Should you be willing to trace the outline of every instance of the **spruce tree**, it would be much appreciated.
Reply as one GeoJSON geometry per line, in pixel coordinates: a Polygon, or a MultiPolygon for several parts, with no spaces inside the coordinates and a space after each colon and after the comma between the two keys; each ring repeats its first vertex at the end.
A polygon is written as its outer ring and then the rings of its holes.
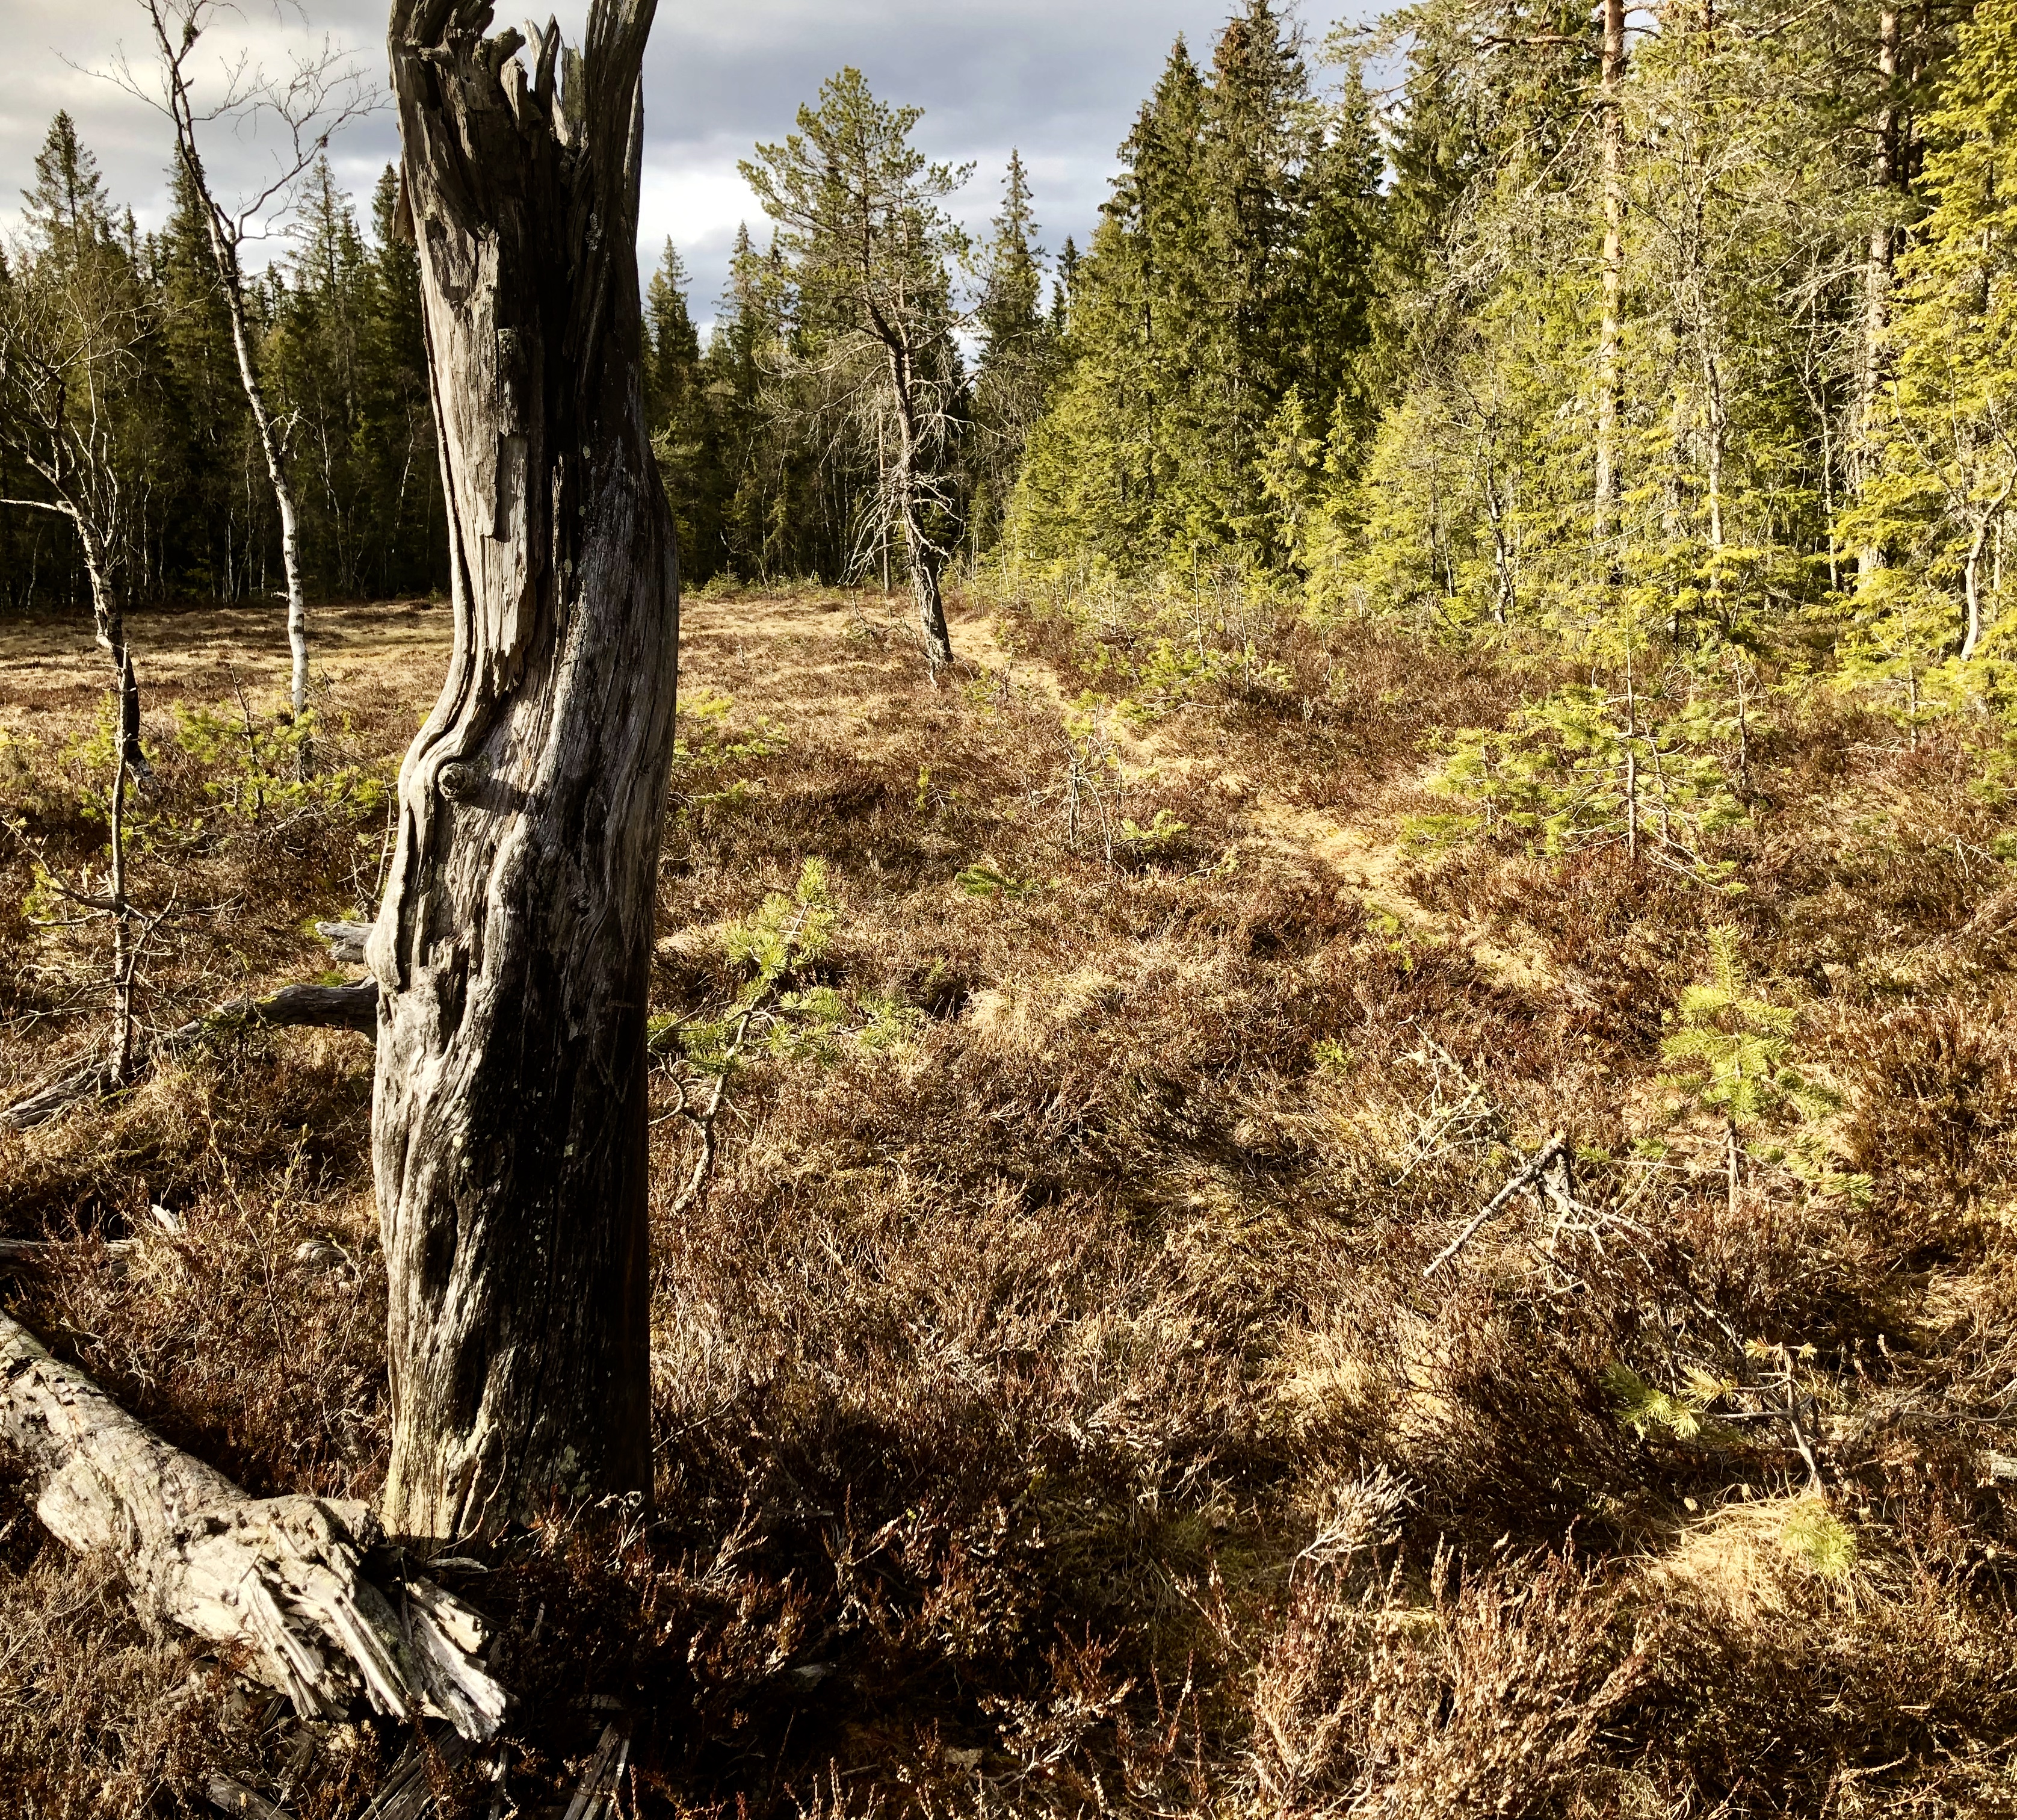
{"type": "Polygon", "coordinates": [[[720,302],[702,365],[702,381],[708,416],[718,450],[719,565],[743,580],[770,573],[770,532],[781,515],[775,508],[782,497],[781,464],[772,458],[776,439],[770,435],[765,403],[767,365],[774,365],[784,330],[774,264],[756,250],[745,224],[739,224],[730,261],[727,287],[720,302]]]}
{"type": "Polygon", "coordinates": [[[1196,324],[1196,409],[1190,416],[1191,445],[1178,456],[1188,474],[1192,540],[1272,554],[1268,516],[1257,468],[1265,427],[1297,378],[1292,360],[1305,266],[1297,256],[1308,215],[1308,193],[1303,175],[1315,148],[1305,70],[1297,35],[1276,13],[1271,0],[1250,0],[1221,34],[1208,85],[1198,176],[1204,203],[1207,252],[1206,305],[1196,324]]]}
{"type": "Polygon", "coordinates": [[[366,443],[377,532],[375,568],[366,575],[371,586],[383,593],[447,587],[445,522],[435,420],[428,392],[418,256],[410,239],[398,231],[398,174],[388,165],[373,189],[371,242],[365,261],[360,378],[366,443]]]}
{"type": "Polygon", "coordinates": [[[1205,239],[1197,173],[1203,115],[1203,81],[1180,37],[1120,154],[1124,163],[1085,255],[1060,265],[1070,318],[1059,349],[1063,368],[1048,411],[1034,430],[1004,531],[1007,561],[1050,571],[1083,572],[1089,564],[1130,572],[1156,565],[1182,540],[1182,491],[1171,486],[1180,468],[1175,450],[1195,441],[1187,431],[1196,396],[1197,351],[1206,309],[1201,280],[1205,239]]]}
{"type": "Polygon", "coordinates": [[[206,242],[199,202],[179,162],[169,169],[170,212],[157,242],[157,262],[163,305],[163,383],[173,406],[168,415],[180,456],[171,518],[179,534],[172,576],[179,587],[229,602],[247,598],[265,551],[276,533],[271,498],[262,472],[247,486],[260,459],[236,367],[229,317],[206,242]]]}
{"type": "Polygon", "coordinates": [[[1265,475],[1272,422],[1292,387],[1308,381],[1319,411],[1328,411],[1337,381],[1304,371],[1314,354],[1335,372],[1351,352],[1315,341],[1312,296],[1305,284],[1313,190],[1306,175],[1322,143],[1297,36],[1266,0],[1250,0],[1221,36],[1207,80],[1179,38],[1121,153],[1124,163],[1089,252],[1073,278],[1066,376],[1037,432],[1010,515],[1011,559],[1077,569],[1090,560],[1128,572],[1166,566],[1187,575],[1203,560],[1265,563],[1283,553],[1265,475]]]}
{"type": "Polygon", "coordinates": [[[1393,376],[1387,355],[1392,340],[1383,255],[1387,219],[1382,191],[1383,160],[1369,96],[1355,70],[1328,117],[1304,171],[1302,226],[1283,328],[1285,370],[1313,423],[1324,428],[1333,475],[1354,475],[1393,376]]]}
{"type": "Polygon", "coordinates": [[[979,356],[974,395],[970,527],[976,549],[990,547],[997,538],[1002,506],[1020,468],[1031,428],[1044,406],[1052,375],[1056,330],[1043,309],[1041,258],[1027,176],[1019,153],[1012,150],[1004,185],[1004,200],[982,265],[980,298],[976,314],[979,356]]]}
{"type": "Polygon", "coordinates": [[[365,590],[365,568],[382,543],[374,483],[381,478],[369,457],[373,439],[363,387],[370,283],[366,256],[349,197],[337,187],[325,157],[312,169],[298,208],[290,278],[280,293],[280,309],[260,360],[290,424],[287,449],[301,507],[303,566],[313,586],[330,598],[355,598],[365,590]]]}
{"type": "Polygon", "coordinates": [[[1930,143],[1923,182],[1931,207],[1902,261],[1887,363],[1893,375],[1875,413],[1874,470],[1846,529],[1852,543],[1893,553],[1865,583],[1860,603],[1863,634],[1885,672],[1923,666],[1929,655],[1971,660],[1999,629],[2008,584],[2003,555],[2017,484],[2017,0],[1983,0],[1962,31],[1951,74],[1925,126],[1930,143]]]}
{"type": "Polygon", "coordinates": [[[37,257],[74,261],[87,255],[95,246],[113,239],[113,211],[95,154],[80,143],[73,117],[65,110],[57,112],[34,163],[34,183],[23,193],[23,222],[30,248],[37,257]]]}
{"type": "Polygon", "coordinates": [[[690,584],[705,580],[718,562],[719,462],[706,406],[698,334],[688,309],[686,270],[672,241],[666,240],[659,265],[648,284],[644,306],[647,422],[678,529],[682,576],[690,584]]]}

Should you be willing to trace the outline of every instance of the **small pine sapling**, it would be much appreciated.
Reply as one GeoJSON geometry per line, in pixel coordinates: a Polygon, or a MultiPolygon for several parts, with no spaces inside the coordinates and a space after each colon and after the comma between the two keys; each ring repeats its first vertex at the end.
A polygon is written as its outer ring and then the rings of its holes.
{"type": "Polygon", "coordinates": [[[672,1115],[687,1118],[701,1139],[701,1150],[689,1180],[673,1205],[683,1212],[702,1192],[716,1154],[713,1128],[731,1079],[753,1052],[777,1060],[830,1062],[837,1058],[843,1038],[874,1053],[902,1049],[922,1020],[921,1013],[890,995],[843,989],[797,977],[828,955],[841,916],[822,858],[807,858],[791,893],[770,892],[756,913],[727,929],[721,941],[726,958],[750,969],[750,975],[727,1010],[716,1018],[685,1022],[668,1017],[652,1020],[648,1046],[659,1057],[677,1056],[693,1074],[713,1082],[705,1107],[695,1112],[687,1106],[687,1082],[669,1069],[680,1097],[672,1115]]]}
{"type": "Polygon", "coordinates": [[[1745,1132],[1776,1113],[1819,1114],[1833,1108],[1830,1098],[1789,1065],[1799,1013],[1794,1008],[1775,1006],[1754,988],[1744,969],[1737,930],[1725,925],[1709,930],[1710,979],[1683,990],[1676,1013],[1678,1026],[1662,1042],[1662,1058],[1679,1070],[1669,1083],[1686,1094],[1692,1105],[1720,1118],[1724,1125],[1730,1203],[1734,1211],[1741,1191],[1745,1132]]]}
{"type": "Polygon", "coordinates": [[[1741,891],[1734,862],[1711,857],[1715,836],[1748,820],[1724,766],[1723,751],[1740,739],[1739,722],[1701,692],[1647,695],[1629,677],[1617,693],[1593,685],[1573,685],[1521,709],[1504,731],[1463,728],[1452,736],[1433,789],[1462,805],[1456,811],[1411,818],[1406,833],[1414,844],[1437,848],[1481,839],[1512,839],[1550,858],[1586,854],[1622,844],[1633,861],[1645,859],[1726,896],[1741,891]]]}
{"type": "Polygon", "coordinates": [[[1037,888],[1033,882],[1019,879],[1005,873],[990,857],[965,868],[955,876],[954,883],[965,895],[981,898],[999,897],[1005,899],[1025,896],[1037,888]]]}

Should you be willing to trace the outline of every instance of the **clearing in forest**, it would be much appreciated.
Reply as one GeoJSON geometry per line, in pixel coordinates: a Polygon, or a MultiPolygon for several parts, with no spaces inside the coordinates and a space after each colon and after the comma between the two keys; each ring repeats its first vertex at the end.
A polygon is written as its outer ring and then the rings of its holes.
{"type": "MultiPolygon", "coordinates": [[[[1734,894],[1605,844],[1553,858],[1516,832],[1427,838],[1443,745],[1546,689],[1510,656],[1446,654],[1369,626],[1279,625],[1259,659],[1152,693],[1140,641],[1066,605],[953,600],[954,666],[929,673],[901,602],[813,588],[689,599],[651,999],[655,1518],[563,1508],[448,1581],[497,1624],[520,1811],[564,1803],[612,1711],[626,1716],[640,1811],[1306,1811],[1364,1799],[1400,1812],[1644,1812],[1767,1786],[1797,1804],[1988,1800],[2017,1726],[2017,1647],[2001,1607],[2015,1334],[2010,900],[1968,757],[1824,696],[1783,702],[1753,740],[1734,894]],[[1732,1068],[1763,1056],[1770,1090],[1735,1093],[1732,1068]]],[[[180,1053],[121,1096],[0,1137],[0,1291],[10,1312],[145,1419],[252,1490],[371,1497],[385,1471],[384,1282],[367,1158],[371,1052],[348,1031],[248,1030],[180,1053]]],[[[315,771],[296,780],[283,735],[285,633],[270,614],[139,613],[131,621],[153,782],[135,803],[132,893],[152,916],[139,1006],[157,1029],[264,987],[341,977],[312,924],[370,914],[381,880],[391,779],[446,662],[447,610],[410,604],[319,612],[315,771]]],[[[192,1811],[222,1774],[305,1816],[355,1815],[402,1747],[392,1727],[299,1722],[139,1623],[104,1575],[45,1538],[0,1464],[0,1810],[53,1815],[192,1811]]],[[[38,877],[85,888],[103,849],[103,689],[83,627],[43,620],[0,629],[0,1089],[10,1101],[85,1047],[103,1020],[103,933],[38,877]]]]}

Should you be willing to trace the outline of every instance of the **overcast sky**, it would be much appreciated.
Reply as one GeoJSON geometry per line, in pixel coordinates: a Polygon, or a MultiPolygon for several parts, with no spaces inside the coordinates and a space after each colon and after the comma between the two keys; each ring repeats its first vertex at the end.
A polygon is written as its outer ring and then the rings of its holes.
{"type": "MultiPolygon", "coordinates": [[[[861,68],[879,98],[926,109],[917,139],[931,156],[978,165],[960,210],[976,228],[996,209],[1008,150],[1019,146],[1030,172],[1043,240],[1053,253],[1069,233],[1084,242],[1114,168],[1114,153],[1177,34],[1203,56],[1233,0],[662,0],[645,67],[646,159],[640,231],[648,266],[669,235],[691,269],[695,315],[711,318],[738,222],[747,219],[760,240],[768,230],[734,167],[757,139],[778,139],[823,79],[847,63],[861,68]]],[[[116,201],[133,206],[143,229],[159,225],[165,203],[166,121],[88,72],[107,67],[122,42],[146,74],[144,18],[136,0],[0,0],[0,34],[15,72],[0,94],[0,233],[18,227],[18,197],[53,113],[67,107],[103,166],[116,201]]],[[[270,67],[329,37],[355,49],[382,81],[384,0],[303,0],[306,17],[268,0],[244,0],[215,27],[220,49],[249,48],[270,67]]],[[[363,205],[381,168],[397,154],[392,116],[383,111],[346,129],[331,149],[340,179],[363,205]]],[[[264,165],[261,147],[226,136],[209,153],[221,186],[250,182],[264,165]]],[[[1322,0],[1312,0],[1303,15],[1311,39],[1320,42],[1336,14],[1322,0]]],[[[586,0],[575,0],[558,13],[568,42],[577,42],[586,0]]],[[[508,3],[499,7],[500,24],[516,16],[508,3]]],[[[1337,12],[1352,12],[1355,0],[1332,0],[1337,12]]]]}

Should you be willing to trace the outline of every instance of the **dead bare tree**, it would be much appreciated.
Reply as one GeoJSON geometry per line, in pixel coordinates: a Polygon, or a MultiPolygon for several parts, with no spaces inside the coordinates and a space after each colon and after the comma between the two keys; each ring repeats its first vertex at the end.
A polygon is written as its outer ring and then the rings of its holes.
{"type": "MultiPolygon", "coordinates": [[[[244,255],[247,244],[265,233],[342,126],[377,104],[374,91],[350,53],[325,42],[319,52],[297,58],[285,77],[269,76],[243,56],[225,61],[215,99],[198,105],[194,58],[223,0],[140,0],[155,40],[152,81],[143,79],[121,53],[111,74],[118,85],[164,113],[174,127],[178,160],[202,211],[207,247],[227,312],[238,370],[274,494],[280,522],[290,655],[290,704],[298,725],[307,713],[309,650],[301,558],[298,510],[290,472],[290,425],[275,412],[262,372],[248,307],[244,255]],[[281,142],[262,187],[226,207],[218,200],[201,148],[209,129],[251,119],[278,125],[281,142]]],[[[308,745],[305,739],[298,748],[305,764],[308,745]]]]}
{"type": "Polygon", "coordinates": [[[389,49],[403,145],[402,225],[418,245],[431,383],[442,432],[456,641],[443,692],[402,764],[397,847],[366,956],[381,988],[373,1152],[391,1289],[389,1356],[394,1429],[383,1516],[395,1534],[428,1540],[485,1533],[556,1498],[649,1493],[646,1002],[655,881],[673,733],[678,598],[673,525],[645,429],[635,242],[641,140],[640,65],[655,0],[594,0],[580,53],[534,27],[529,69],[517,31],[485,38],[492,9],[481,0],[394,0],[389,49]]]}
{"type": "Polygon", "coordinates": [[[122,402],[139,374],[138,349],[149,327],[147,308],[123,253],[107,233],[87,229],[67,246],[26,260],[0,290],[0,438],[47,489],[47,497],[0,499],[0,506],[46,512],[68,519],[76,533],[92,594],[96,641],[111,663],[114,702],[114,779],[106,802],[110,856],[103,889],[65,892],[86,918],[110,919],[114,933],[113,1033],[102,1070],[114,1084],[124,1081],[132,1056],[134,977],[139,956],[135,913],[128,893],[125,810],[129,785],[149,769],[140,741],[139,692],[125,630],[121,592],[126,538],[122,402]]]}
{"type": "Polygon", "coordinates": [[[876,100],[858,70],[848,68],[822,85],[818,105],[799,109],[796,132],[738,167],[779,228],[806,322],[841,363],[875,375],[876,384],[856,388],[864,444],[876,450],[879,478],[872,529],[885,536],[893,525],[904,540],[927,658],[934,670],[952,661],[940,578],[953,554],[950,403],[960,389],[956,335],[968,321],[953,302],[951,267],[968,252],[966,236],[940,205],[965,183],[972,168],[929,163],[909,143],[922,110],[889,107],[876,100]]]}

